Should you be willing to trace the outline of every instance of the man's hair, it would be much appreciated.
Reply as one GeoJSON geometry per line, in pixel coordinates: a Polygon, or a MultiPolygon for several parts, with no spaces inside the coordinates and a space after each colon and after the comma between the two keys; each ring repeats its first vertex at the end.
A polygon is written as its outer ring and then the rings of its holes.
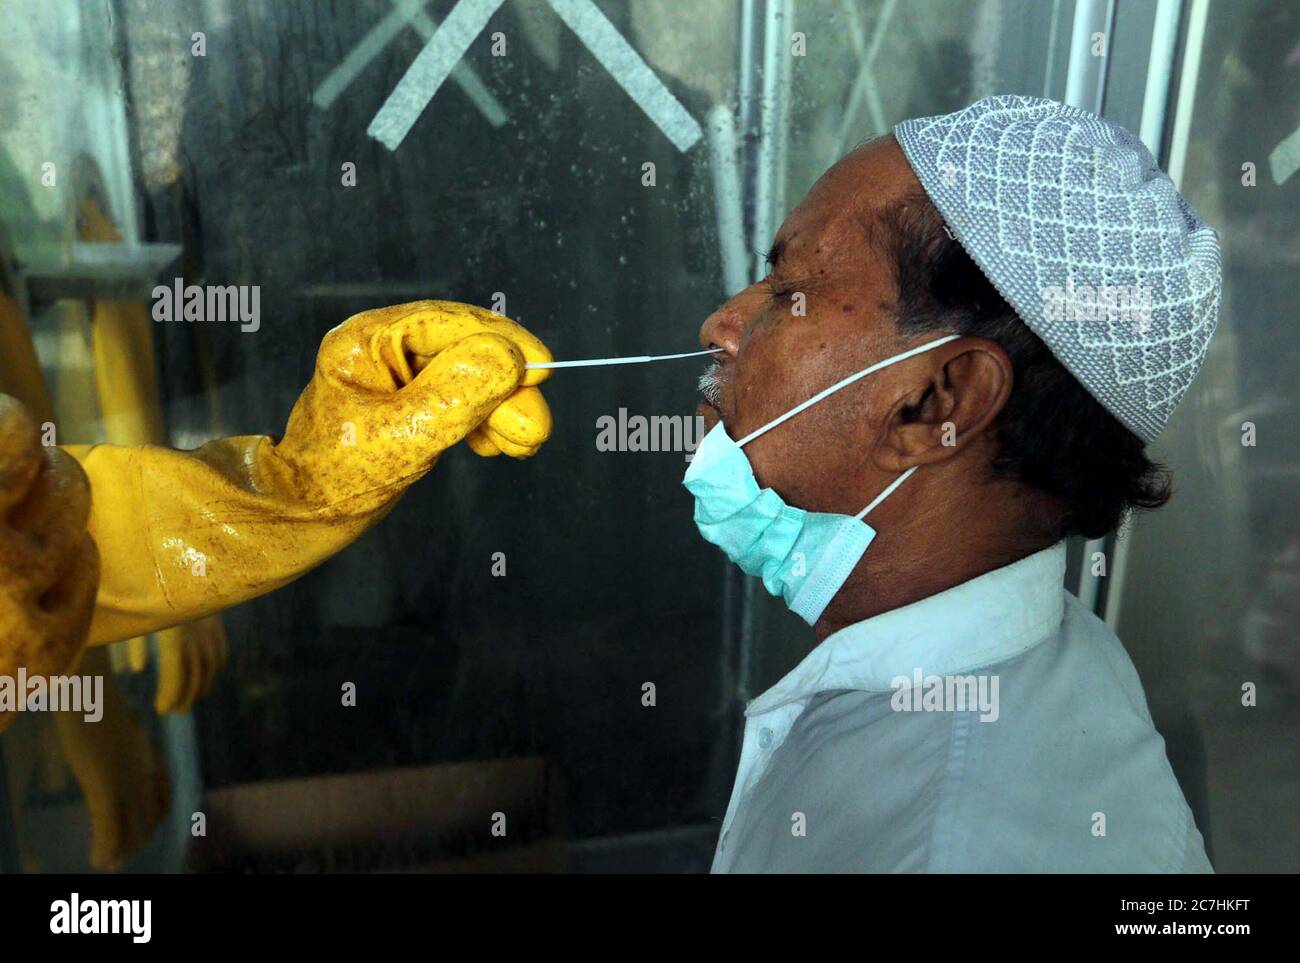
{"type": "Polygon", "coordinates": [[[995,477],[1013,479],[1056,498],[1063,510],[1050,524],[1055,538],[1077,535],[1095,539],[1116,528],[1127,512],[1160,508],[1171,498],[1169,471],[1146,456],[1144,442],[1094,399],[1014,311],[958,242],[949,236],[941,216],[928,197],[919,191],[883,214],[888,257],[892,257],[898,292],[897,325],[907,335],[933,331],[985,338],[1002,346],[1012,362],[1014,380],[1010,397],[994,424],[998,449],[992,467],[995,477]]]}

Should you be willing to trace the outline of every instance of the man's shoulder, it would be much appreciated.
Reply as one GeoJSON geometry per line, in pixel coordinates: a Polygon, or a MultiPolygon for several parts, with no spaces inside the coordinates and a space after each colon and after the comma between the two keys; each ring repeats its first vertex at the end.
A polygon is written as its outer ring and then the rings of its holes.
{"type": "Polygon", "coordinates": [[[1003,665],[989,668],[1001,676],[998,723],[972,726],[951,818],[963,831],[947,833],[950,843],[935,859],[945,870],[962,871],[1177,872],[1204,861],[1203,844],[1149,712],[1139,677],[1118,637],[1070,595],[1058,635],[1003,665]]]}

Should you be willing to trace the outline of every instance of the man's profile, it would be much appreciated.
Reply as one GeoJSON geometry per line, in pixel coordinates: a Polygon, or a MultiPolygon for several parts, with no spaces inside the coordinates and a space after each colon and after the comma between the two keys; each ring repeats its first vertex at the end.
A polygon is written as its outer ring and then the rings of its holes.
{"type": "Polygon", "coordinates": [[[770,274],[716,310],[701,327],[701,345],[725,349],[701,382],[707,436],[686,475],[700,532],[813,626],[818,644],[787,676],[748,705],[743,751],[714,861],[714,871],[1210,872],[1201,838],[1150,718],[1138,676],[1116,635],[1063,588],[1066,537],[1102,537],[1131,512],[1157,508],[1170,498],[1170,478],[1148,453],[1204,358],[1219,313],[1219,242],[1132,134],[1084,111],[1028,97],[992,97],[954,114],[906,122],[832,166],[785,221],[773,241],[770,274]]]}

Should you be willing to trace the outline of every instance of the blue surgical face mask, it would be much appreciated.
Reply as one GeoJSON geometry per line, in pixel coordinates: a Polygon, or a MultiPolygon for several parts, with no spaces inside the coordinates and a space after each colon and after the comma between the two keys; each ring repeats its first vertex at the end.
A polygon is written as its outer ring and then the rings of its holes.
{"type": "Polygon", "coordinates": [[[789,608],[812,626],[844,584],[876,534],[862,519],[916,470],[915,466],[899,476],[856,516],[811,512],[787,505],[773,489],[760,489],[742,447],[810,406],[871,373],[955,339],[953,334],[877,363],[838,382],[739,440],[733,441],[720,421],[701,441],[682,482],[695,498],[695,522],[703,538],[716,545],[747,574],[761,577],[768,593],[782,596],[789,608]]]}

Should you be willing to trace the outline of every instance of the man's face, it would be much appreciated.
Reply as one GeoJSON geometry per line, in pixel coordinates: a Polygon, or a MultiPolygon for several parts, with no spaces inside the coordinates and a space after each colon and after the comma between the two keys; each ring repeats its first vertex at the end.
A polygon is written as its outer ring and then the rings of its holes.
{"type": "MultiPolygon", "coordinates": [[[[902,344],[893,320],[896,289],[888,251],[875,227],[877,214],[920,186],[893,137],[888,137],[848,155],[824,174],[776,233],[769,276],[736,295],[706,319],[699,336],[703,347],[720,347],[716,406],[706,401],[698,408],[709,430],[721,419],[732,439],[738,439],[839,380],[897,352],[902,344]]],[[[870,450],[880,426],[901,401],[904,391],[892,365],[834,394],[744,447],[760,485],[775,489],[788,503],[811,510],[855,514],[881,489],[867,470],[870,450]]]]}

